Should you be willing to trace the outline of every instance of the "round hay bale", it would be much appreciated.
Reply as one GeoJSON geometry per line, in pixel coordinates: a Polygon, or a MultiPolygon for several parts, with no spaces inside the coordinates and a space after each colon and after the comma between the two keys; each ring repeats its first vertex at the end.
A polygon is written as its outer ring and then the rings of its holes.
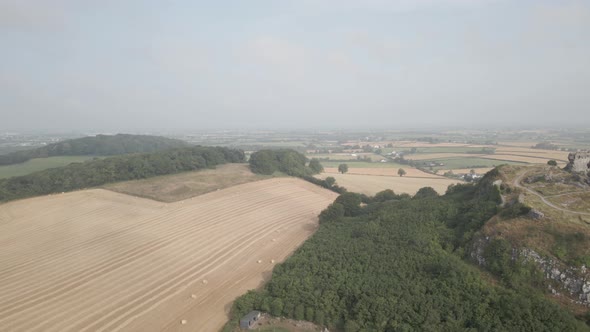
{"type": "Polygon", "coordinates": [[[272,258],[271,263],[274,264],[275,262],[274,258],[273,260],[272,258]]]}
{"type": "Polygon", "coordinates": [[[262,260],[258,260],[257,263],[260,263],[258,264],[262,263],[262,260]]]}
{"type": "Polygon", "coordinates": [[[191,294],[191,298],[194,299],[196,299],[196,295],[195,294],[191,294]]]}
{"type": "Polygon", "coordinates": [[[187,324],[187,320],[181,320],[181,324],[183,325],[187,324]]]}
{"type": "Polygon", "coordinates": [[[203,284],[207,284],[208,282],[205,278],[202,282],[203,284]]]}

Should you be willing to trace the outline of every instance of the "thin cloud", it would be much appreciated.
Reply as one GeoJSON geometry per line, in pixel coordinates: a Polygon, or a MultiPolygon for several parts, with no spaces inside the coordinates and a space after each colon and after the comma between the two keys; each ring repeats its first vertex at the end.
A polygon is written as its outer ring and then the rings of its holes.
{"type": "Polygon", "coordinates": [[[590,27],[590,3],[579,1],[564,1],[564,2],[548,4],[540,4],[533,9],[533,14],[537,24],[553,26],[557,25],[564,26],[577,26],[590,27]]]}
{"type": "Polygon", "coordinates": [[[66,16],[64,9],[58,2],[54,3],[49,1],[40,1],[4,0],[0,2],[0,31],[5,30],[18,30],[51,29],[63,27],[66,16]]]}

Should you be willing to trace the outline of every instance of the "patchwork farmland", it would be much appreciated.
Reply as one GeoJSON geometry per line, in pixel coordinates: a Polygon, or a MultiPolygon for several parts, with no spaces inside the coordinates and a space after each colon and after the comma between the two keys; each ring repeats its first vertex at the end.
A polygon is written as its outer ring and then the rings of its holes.
{"type": "Polygon", "coordinates": [[[216,331],[226,322],[229,308],[234,298],[262,284],[269,276],[275,264],[282,261],[317,229],[317,214],[335,199],[336,194],[300,180],[291,178],[275,178],[235,186],[174,203],[164,203],[99,189],[27,199],[0,205],[0,294],[0,327],[6,331],[216,331]]]}

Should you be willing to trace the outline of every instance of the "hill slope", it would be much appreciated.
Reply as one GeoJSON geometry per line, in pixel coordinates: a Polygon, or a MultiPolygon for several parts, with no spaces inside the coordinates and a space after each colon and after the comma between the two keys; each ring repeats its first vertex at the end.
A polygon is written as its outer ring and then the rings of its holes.
{"type": "Polygon", "coordinates": [[[173,148],[186,147],[190,145],[184,141],[157,136],[120,134],[115,135],[99,135],[92,137],[86,137],[77,139],[67,140],[31,150],[19,151],[14,152],[4,155],[0,155],[0,165],[8,165],[22,163],[31,159],[38,158],[44,158],[56,156],[107,156],[134,153],[148,153],[173,148]]]}
{"type": "Polygon", "coordinates": [[[548,296],[560,303],[564,303],[578,314],[589,321],[590,291],[590,240],[590,179],[582,174],[572,174],[556,167],[544,166],[530,166],[526,167],[504,166],[499,169],[499,175],[503,181],[501,187],[508,213],[501,214],[486,223],[474,241],[469,251],[474,261],[509,283],[516,284],[521,283],[549,291],[548,296]]]}
{"type": "Polygon", "coordinates": [[[539,292],[531,288],[489,283],[478,269],[462,259],[462,254],[473,236],[489,218],[497,213],[500,197],[497,189],[492,183],[497,175],[491,172],[477,185],[457,185],[450,188],[445,196],[438,196],[433,189],[422,189],[412,200],[391,193],[386,197],[382,195],[362,208],[359,198],[350,193],[343,194],[326,210],[320,214],[320,229],[291,258],[274,269],[272,279],[262,291],[249,293],[237,300],[234,306],[234,320],[254,308],[280,316],[309,320],[328,327],[346,331],[581,331],[589,330],[570,313],[544,298],[539,292]]]}

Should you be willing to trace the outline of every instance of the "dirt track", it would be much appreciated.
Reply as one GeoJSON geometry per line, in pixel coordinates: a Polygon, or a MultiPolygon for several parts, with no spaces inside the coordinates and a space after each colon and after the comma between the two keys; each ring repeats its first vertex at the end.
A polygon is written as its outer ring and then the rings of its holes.
{"type": "Polygon", "coordinates": [[[552,208],[560,211],[574,214],[590,216],[590,213],[575,211],[563,208],[556,205],[546,199],[546,197],[540,194],[529,188],[522,185],[521,183],[522,179],[526,176],[527,172],[526,170],[516,176],[513,181],[513,185],[528,192],[528,193],[538,197],[546,205],[552,208]]]}
{"type": "Polygon", "coordinates": [[[97,189],[30,199],[0,205],[0,325],[1,331],[216,331],[225,323],[231,303],[235,297],[261,285],[276,263],[282,261],[316,229],[318,213],[336,198],[336,194],[297,179],[279,178],[240,185],[183,201],[167,204],[97,189]]]}

